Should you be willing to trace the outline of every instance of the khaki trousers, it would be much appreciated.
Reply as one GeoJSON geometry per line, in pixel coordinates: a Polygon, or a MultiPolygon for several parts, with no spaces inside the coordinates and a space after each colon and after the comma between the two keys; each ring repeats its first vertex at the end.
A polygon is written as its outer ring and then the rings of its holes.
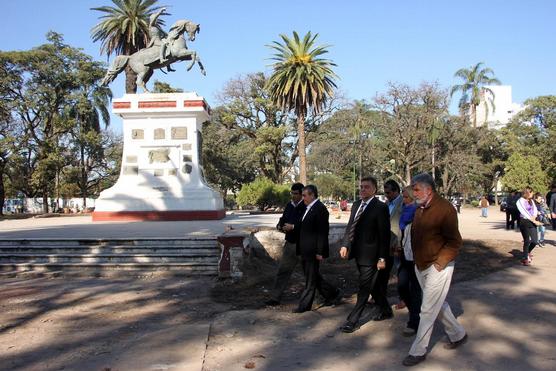
{"type": "Polygon", "coordinates": [[[454,269],[454,262],[450,262],[440,273],[433,265],[421,272],[415,267],[416,276],[422,289],[422,301],[419,326],[415,339],[408,354],[415,356],[421,356],[426,354],[428,346],[433,329],[434,323],[438,317],[443,324],[446,332],[451,342],[460,341],[465,335],[465,330],[457,320],[453,314],[448,303],[445,300],[448,293],[454,269]]]}

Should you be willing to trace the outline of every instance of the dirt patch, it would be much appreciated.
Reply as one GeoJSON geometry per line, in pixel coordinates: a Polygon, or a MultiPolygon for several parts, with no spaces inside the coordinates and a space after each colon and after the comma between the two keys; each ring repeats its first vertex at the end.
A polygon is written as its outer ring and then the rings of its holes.
{"type": "MultiPolygon", "coordinates": [[[[244,276],[240,282],[224,281],[216,283],[210,292],[212,298],[215,302],[229,304],[235,309],[257,309],[265,307],[264,301],[268,299],[278,265],[267,257],[259,256],[250,256],[243,265],[244,276]]],[[[475,279],[511,266],[517,264],[521,244],[514,241],[474,240],[466,240],[462,249],[456,261],[456,267],[453,279],[454,283],[475,279]]],[[[325,260],[321,267],[321,272],[328,281],[343,289],[347,298],[357,292],[358,273],[354,262],[335,258],[325,260]]],[[[299,263],[290,280],[290,285],[283,296],[279,310],[289,310],[295,306],[304,286],[304,277],[299,263]]],[[[393,297],[397,297],[397,279],[395,273],[389,281],[388,294],[393,297]]]]}

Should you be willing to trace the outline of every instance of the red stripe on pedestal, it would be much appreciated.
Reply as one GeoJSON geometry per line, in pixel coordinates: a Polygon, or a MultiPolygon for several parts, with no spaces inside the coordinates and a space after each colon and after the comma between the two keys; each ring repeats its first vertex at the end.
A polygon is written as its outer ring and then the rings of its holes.
{"type": "Polygon", "coordinates": [[[139,108],[174,108],[178,105],[176,101],[141,101],[137,104],[139,108]]]}
{"type": "Polygon", "coordinates": [[[114,102],[113,105],[113,109],[127,109],[131,108],[131,102],[114,102]]]}
{"type": "Polygon", "coordinates": [[[217,220],[225,218],[225,210],[199,210],[197,211],[126,211],[112,212],[96,211],[92,213],[92,221],[180,221],[203,220],[217,220]]]}
{"type": "Polygon", "coordinates": [[[202,107],[206,109],[206,102],[203,100],[196,100],[194,101],[184,101],[184,107],[202,107]]]}

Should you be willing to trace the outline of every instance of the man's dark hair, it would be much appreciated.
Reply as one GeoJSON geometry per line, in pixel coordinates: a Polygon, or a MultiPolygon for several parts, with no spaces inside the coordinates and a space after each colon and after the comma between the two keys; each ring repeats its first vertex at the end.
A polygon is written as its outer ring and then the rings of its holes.
{"type": "Polygon", "coordinates": [[[367,176],[363,178],[362,177],[361,182],[370,182],[376,188],[374,189],[378,189],[378,184],[376,178],[375,178],[371,176],[367,176]]]}
{"type": "Polygon", "coordinates": [[[304,187],[304,185],[303,184],[298,182],[299,183],[294,183],[291,187],[291,191],[299,191],[297,192],[301,193],[304,187]]]}
{"type": "Polygon", "coordinates": [[[430,174],[426,173],[422,173],[413,177],[411,184],[412,186],[416,184],[424,184],[429,186],[434,191],[436,191],[436,187],[435,182],[433,178],[430,174]]]}
{"type": "Polygon", "coordinates": [[[400,187],[398,183],[395,180],[391,179],[387,181],[386,181],[384,185],[384,187],[388,187],[390,190],[395,192],[400,193],[400,187]]]}
{"type": "Polygon", "coordinates": [[[318,191],[316,186],[311,184],[304,187],[303,186],[303,190],[305,190],[314,195],[315,198],[318,198],[318,191]]]}

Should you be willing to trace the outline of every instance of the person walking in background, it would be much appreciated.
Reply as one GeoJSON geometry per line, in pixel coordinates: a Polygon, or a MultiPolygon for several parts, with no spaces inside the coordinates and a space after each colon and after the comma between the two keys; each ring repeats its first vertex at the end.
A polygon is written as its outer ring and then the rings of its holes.
{"type": "Polygon", "coordinates": [[[551,219],[552,225],[552,229],[556,231],[556,183],[551,185],[551,192],[548,193],[546,199],[547,204],[551,219]]]}
{"type": "Polygon", "coordinates": [[[519,198],[516,191],[512,191],[508,197],[507,197],[505,213],[506,215],[506,230],[515,229],[515,222],[519,219],[519,215],[516,215],[517,209],[516,203],[519,198]]]}
{"type": "Polygon", "coordinates": [[[444,325],[449,341],[444,347],[448,349],[455,349],[467,341],[467,335],[465,330],[454,316],[446,299],[449,289],[454,269],[454,261],[462,245],[462,240],[458,227],[458,220],[456,211],[448,201],[437,194],[434,180],[431,175],[424,173],[414,177],[412,181],[413,194],[418,207],[415,213],[411,229],[411,242],[414,259],[416,266],[415,271],[422,290],[422,301],[419,324],[415,339],[409,351],[408,355],[403,361],[403,366],[413,366],[425,360],[428,346],[435,321],[438,317],[444,325]]]}
{"type": "Polygon", "coordinates": [[[540,223],[537,226],[537,231],[538,243],[540,247],[544,247],[545,235],[546,228],[545,225],[550,225],[550,218],[549,213],[547,209],[546,204],[540,192],[536,192],[534,196],[534,200],[538,213],[536,220],[540,223]]]}
{"type": "Polygon", "coordinates": [[[399,222],[399,226],[401,231],[401,239],[402,253],[400,257],[400,265],[398,269],[398,283],[397,288],[401,299],[405,302],[409,312],[409,319],[406,327],[403,331],[403,336],[411,336],[416,334],[419,325],[420,315],[420,309],[422,301],[422,291],[415,272],[415,266],[411,243],[411,227],[417,207],[414,201],[413,191],[411,185],[402,190],[403,206],[399,222]]]}
{"type": "Polygon", "coordinates": [[[538,211],[534,202],[532,188],[528,186],[523,190],[522,197],[517,202],[517,207],[520,213],[519,227],[523,238],[523,256],[521,263],[526,266],[530,265],[532,261],[532,252],[538,242],[537,235],[537,227],[540,224],[537,220],[538,211]]]}
{"type": "Polygon", "coordinates": [[[288,284],[290,278],[297,264],[298,258],[296,252],[296,245],[299,235],[298,231],[284,231],[284,225],[287,223],[294,225],[299,223],[305,211],[306,206],[302,200],[302,190],[304,186],[302,183],[294,183],[291,187],[290,195],[292,200],[287,204],[281,217],[276,227],[280,231],[285,232],[285,241],[281,258],[279,264],[278,270],[273,288],[271,291],[271,298],[264,304],[272,306],[279,305],[282,295],[288,284]]]}
{"type": "MultiPolygon", "coordinates": [[[[387,199],[386,203],[388,206],[390,218],[391,239],[390,240],[390,253],[386,260],[386,269],[380,271],[378,275],[377,284],[374,290],[373,297],[380,295],[387,296],[387,292],[388,282],[394,266],[397,271],[400,262],[401,231],[399,225],[400,216],[403,206],[403,201],[400,192],[400,185],[395,181],[391,179],[384,183],[384,193],[387,199]],[[376,292],[380,289],[380,293],[376,292]]],[[[377,320],[392,318],[391,308],[387,308],[386,313],[376,313],[377,320]]],[[[400,297],[395,309],[403,309],[406,305],[400,297]]]]}
{"type": "MultiPolygon", "coordinates": [[[[390,246],[390,218],[387,206],[376,197],[377,185],[376,179],[371,177],[361,178],[360,189],[360,199],[353,204],[349,221],[345,231],[340,250],[340,256],[345,259],[355,259],[359,273],[359,289],[355,306],[349,315],[346,321],[340,328],[342,332],[351,333],[360,327],[359,321],[366,307],[370,294],[378,283],[379,272],[387,268],[386,260],[389,254],[390,246]]],[[[392,312],[387,299],[385,295],[373,295],[379,314],[385,313],[390,309],[390,318],[392,312]]]]}
{"type": "Polygon", "coordinates": [[[481,209],[481,217],[487,218],[488,216],[488,211],[489,203],[486,196],[484,194],[479,203],[479,205],[481,209]]]}
{"type": "Polygon", "coordinates": [[[305,287],[301,297],[297,308],[292,311],[295,313],[300,313],[311,310],[314,297],[317,291],[324,297],[325,301],[324,305],[334,305],[340,303],[342,296],[342,291],[326,281],[321,275],[319,271],[320,262],[329,256],[329,244],[328,240],[329,232],[329,213],[326,207],[318,198],[318,191],[316,186],[312,185],[308,185],[303,188],[302,193],[303,201],[307,207],[301,221],[296,224],[285,223],[283,229],[288,232],[293,231],[297,231],[299,235],[297,242],[297,255],[301,255],[303,271],[305,276],[305,287]]]}

